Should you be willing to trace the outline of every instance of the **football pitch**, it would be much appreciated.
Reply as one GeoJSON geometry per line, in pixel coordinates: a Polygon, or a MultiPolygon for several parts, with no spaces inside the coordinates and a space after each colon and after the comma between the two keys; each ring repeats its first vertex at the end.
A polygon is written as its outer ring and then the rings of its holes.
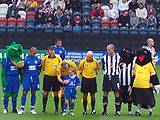
{"type": "MultiPolygon", "coordinates": [[[[128,116],[127,107],[128,106],[124,104],[123,103],[122,108],[121,116],[115,116],[114,113],[114,100],[113,93],[110,93],[109,98],[108,116],[101,116],[101,113],[103,109],[102,104],[102,98],[103,96],[101,88],[102,88],[102,83],[103,77],[102,73],[103,72],[99,73],[97,77],[98,91],[96,95],[96,110],[97,114],[95,116],[91,115],[90,114],[91,110],[89,104],[88,111],[88,115],[86,116],[82,115],[83,108],[82,107],[81,99],[82,93],[81,95],[79,87],[78,89],[78,97],[75,101],[75,111],[74,109],[75,116],[65,115],[67,116],[61,116],[61,114],[54,114],[54,104],[52,95],[50,93],[47,107],[47,114],[41,114],[42,108],[42,96],[41,98],[42,88],[43,74],[40,75],[41,86],[41,90],[37,92],[37,100],[35,108],[38,113],[37,115],[32,115],[29,113],[30,107],[30,94],[28,94],[27,101],[25,109],[25,114],[21,115],[19,115],[11,113],[11,101],[9,104],[9,113],[7,114],[2,114],[3,108],[3,102],[2,100],[3,96],[1,84],[0,87],[1,92],[0,95],[0,120],[137,120],[146,120],[150,119],[155,120],[159,120],[160,118],[160,94],[156,95],[155,94],[156,100],[156,106],[153,110],[154,117],[148,117],[147,114],[147,110],[142,110],[142,115],[141,117],[137,117],[133,115],[132,116],[128,116]]],[[[22,93],[22,86],[21,86],[18,99],[18,108],[20,108],[20,100],[22,93]]],[[[160,77],[160,66],[157,66],[157,68],[159,79],[160,77]]],[[[135,110],[135,106],[133,106],[132,112],[134,115],[135,110]]],[[[1,72],[1,67],[0,70],[1,72]]]]}

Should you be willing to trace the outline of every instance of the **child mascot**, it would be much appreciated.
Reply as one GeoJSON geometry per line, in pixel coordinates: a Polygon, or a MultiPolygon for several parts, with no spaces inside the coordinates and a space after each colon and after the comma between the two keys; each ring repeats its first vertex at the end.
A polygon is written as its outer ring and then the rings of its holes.
{"type": "Polygon", "coordinates": [[[20,82],[19,76],[21,72],[21,68],[24,66],[24,62],[22,60],[21,56],[23,49],[22,45],[18,44],[14,42],[10,45],[6,46],[6,58],[3,58],[2,63],[2,71],[1,76],[3,91],[4,94],[3,99],[4,108],[3,113],[8,113],[8,109],[9,97],[12,97],[12,111],[13,113],[17,113],[17,108],[16,110],[17,104],[17,100],[19,88],[20,82]]]}
{"type": "Polygon", "coordinates": [[[152,109],[155,105],[155,100],[153,92],[153,87],[158,84],[159,84],[158,78],[156,76],[156,71],[154,66],[152,62],[151,53],[147,50],[143,48],[139,48],[137,52],[137,57],[136,62],[134,68],[134,74],[131,85],[133,89],[132,90],[132,96],[133,104],[137,106],[137,111],[135,113],[136,116],[141,116],[141,108],[149,109],[148,110],[148,115],[151,116],[153,115],[152,110],[152,109]]]}

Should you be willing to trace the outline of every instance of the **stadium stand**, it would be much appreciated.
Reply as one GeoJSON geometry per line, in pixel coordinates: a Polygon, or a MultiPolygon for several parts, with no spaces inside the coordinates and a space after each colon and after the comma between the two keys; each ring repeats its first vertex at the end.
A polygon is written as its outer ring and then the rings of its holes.
{"type": "MultiPolygon", "coordinates": [[[[18,10],[18,17],[12,17],[13,12],[11,8],[10,15],[7,15],[10,7],[14,6],[15,3],[9,5],[5,3],[0,4],[0,31],[2,32],[7,31],[11,32],[15,31],[20,32],[32,32],[36,31],[41,32],[56,32],[60,33],[64,32],[83,33],[90,33],[92,32],[98,34],[96,33],[110,34],[108,33],[117,34],[139,34],[144,35],[146,34],[155,35],[159,34],[160,20],[160,6],[157,5],[160,3],[149,3],[145,2],[144,8],[147,9],[147,15],[148,15],[146,19],[140,18],[139,19],[139,23],[137,27],[127,26],[128,27],[123,26],[119,26],[117,15],[114,20],[114,17],[115,11],[119,11],[119,15],[120,17],[122,13],[126,11],[125,9],[123,12],[123,8],[119,8],[118,0],[110,0],[109,2],[105,2],[105,0],[103,0],[99,3],[94,3],[93,1],[87,0],[82,0],[77,2],[71,3],[73,2],[67,3],[66,3],[64,11],[63,9],[59,9],[59,7],[54,8],[51,4],[51,2],[45,3],[45,1],[43,0],[37,0],[38,6],[37,5],[35,9],[26,7],[23,10],[22,7],[16,6],[17,8],[13,10],[18,10]],[[101,5],[100,11],[102,15],[99,16],[97,11],[94,11],[101,5]],[[91,22],[87,24],[83,22],[84,18],[91,22]],[[78,21],[75,21],[77,16],[79,16],[80,23],[75,23],[78,21]],[[56,12],[61,11],[61,15],[57,14],[54,16],[55,10],[56,12]],[[70,17],[69,23],[65,22],[68,18],[66,16],[70,17]],[[108,17],[108,10],[111,17],[108,17]],[[76,5],[80,9],[80,10],[76,9],[76,5]],[[35,22],[40,21],[40,24],[35,22]],[[35,18],[39,19],[41,20],[35,20],[37,19],[35,18]],[[154,6],[155,7],[150,7],[150,6],[154,6]],[[35,16],[40,16],[41,17],[37,17],[35,16]],[[110,7],[113,6],[113,8],[110,7]]],[[[136,11],[137,8],[141,9],[140,7],[138,8],[138,2],[137,5],[134,10],[134,6],[130,3],[129,2],[129,6],[126,7],[129,14],[130,16],[131,11],[136,11]]]]}

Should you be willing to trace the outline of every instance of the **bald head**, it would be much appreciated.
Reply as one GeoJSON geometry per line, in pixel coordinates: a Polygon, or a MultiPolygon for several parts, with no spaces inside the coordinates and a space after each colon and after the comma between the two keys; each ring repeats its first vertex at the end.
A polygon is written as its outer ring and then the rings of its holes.
{"type": "Polygon", "coordinates": [[[115,50],[115,46],[113,44],[109,44],[108,46],[107,44],[107,50],[108,54],[112,56],[113,54],[114,56],[115,50]]]}
{"type": "Polygon", "coordinates": [[[37,53],[37,51],[38,51],[36,47],[31,47],[30,52],[30,56],[34,57],[37,53]]]}
{"type": "Polygon", "coordinates": [[[93,51],[88,51],[86,54],[86,60],[88,61],[92,61],[93,59],[93,51]]]}
{"type": "Polygon", "coordinates": [[[153,47],[154,46],[154,42],[153,38],[148,38],[147,41],[147,46],[149,47],[153,47]]]}

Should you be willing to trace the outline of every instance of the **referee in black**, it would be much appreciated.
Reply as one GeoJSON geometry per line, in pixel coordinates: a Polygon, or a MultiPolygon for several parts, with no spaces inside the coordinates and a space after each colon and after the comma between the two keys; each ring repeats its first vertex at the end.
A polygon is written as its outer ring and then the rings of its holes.
{"type": "Polygon", "coordinates": [[[108,46],[107,44],[107,50],[108,54],[104,56],[101,62],[102,62],[102,69],[104,73],[103,86],[102,85],[103,95],[103,107],[104,109],[102,113],[103,116],[107,115],[108,99],[109,91],[113,91],[115,96],[115,109],[116,107],[115,115],[121,116],[120,115],[120,105],[121,101],[119,91],[119,65],[120,57],[118,53],[115,53],[115,46],[113,44],[109,44],[108,46]]]}

